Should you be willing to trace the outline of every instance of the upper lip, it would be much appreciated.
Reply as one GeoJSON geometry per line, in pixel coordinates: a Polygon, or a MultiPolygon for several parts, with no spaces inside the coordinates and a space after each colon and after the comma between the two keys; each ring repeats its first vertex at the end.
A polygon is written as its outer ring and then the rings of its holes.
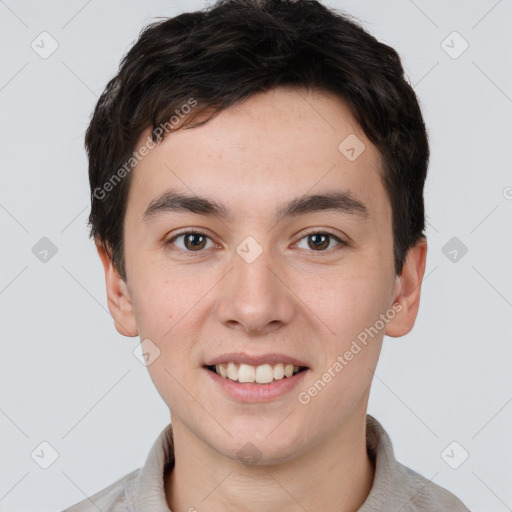
{"type": "Polygon", "coordinates": [[[208,360],[205,364],[205,366],[214,366],[218,364],[232,362],[239,364],[246,364],[254,366],[258,366],[266,363],[271,364],[279,364],[277,363],[292,364],[301,367],[307,367],[306,363],[294,357],[278,353],[273,353],[257,355],[251,355],[244,352],[234,352],[230,353],[225,353],[208,360]]]}

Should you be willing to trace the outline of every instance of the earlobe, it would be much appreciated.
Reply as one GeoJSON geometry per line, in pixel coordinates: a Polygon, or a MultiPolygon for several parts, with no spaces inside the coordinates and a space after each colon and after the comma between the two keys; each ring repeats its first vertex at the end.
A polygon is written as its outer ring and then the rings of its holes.
{"type": "Polygon", "coordinates": [[[386,327],[385,334],[391,337],[398,337],[403,336],[412,330],[418,313],[420,301],[421,287],[426,265],[427,243],[426,238],[422,237],[408,252],[401,276],[397,276],[396,287],[397,292],[394,297],[394,309],[399,311],[392,320],[390,320],[386,327]]]}
{"type": "Polygon", "coordinates": [[[121,277],[115,267],[107,251],[101,242],[96,242],[96,247],[104,268],[107,297],[109,310],[113,318],[116,330],[121,334],[128,337],[133,337],[138,335],[138,331],[136,323],[131,299],[127,285],[121,277]]]}

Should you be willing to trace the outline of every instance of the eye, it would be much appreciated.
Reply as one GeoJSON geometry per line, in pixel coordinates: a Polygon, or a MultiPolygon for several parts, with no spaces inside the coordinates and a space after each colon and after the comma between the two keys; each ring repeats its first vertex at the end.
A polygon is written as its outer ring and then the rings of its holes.
{"type": "MultiPolygon", "coordinates": [[[[208,235],[202,232],[196,231],[188,231],[177,235],[168,240],[165,244],[177,246],[181,251],[191,253],[197,253],[202,251],[203,249],[210,248],[215,245],[208,235]],[[176,242],[181,240],[181,246],[176,242]],[[210,241],[210,245],[208,247],[208,241],[210,241]]],[[[337,245],[348,246],[348,243],[344,241],[332,233],[320,231],[316,231],[306,234],[297,244],[299,248],[313,249],[313,252],[327,252],[331,245],[332,240],[336,241],[337,245]],[[300,247],[300,243],[304,240],[307,240],[307,247],[300,247]]]]}
{"type": "Polygon", "coordinates": [[[178,245],[173,242],[182,239],[183,241],[183,246],[179,247],[182,250],[186,252],[199,252],[206,247],[207,240],[211,240],[205,233],[193,231],[188,231],[175,236],[166,242],[166,245],[178,245]]]}
{"type": "Polygon", "coordinates": [[[307,240],[307,248],[312,248],[314,252],[327,252],[325,249],[329,247],[331,239],[334,239],[340,245],[348,245],[348,244],[332,233],[319,231],[315,231],[304,236],[299,242],[303,240],[307,240]]]}

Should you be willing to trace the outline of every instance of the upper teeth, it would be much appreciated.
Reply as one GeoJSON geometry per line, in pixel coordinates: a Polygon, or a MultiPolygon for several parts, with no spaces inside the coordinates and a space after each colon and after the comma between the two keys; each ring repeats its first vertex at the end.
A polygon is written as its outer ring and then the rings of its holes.
{"type": "Polygon", "coordinates": [[[274,365],[266,364],[255,366],[244,364],[237,365],[233,362],[215,365],[216,373],[225,378],[243,383],[255,383],[263,384],[272,382],[274,380],[280,380],[286,377],[291,377],[294,373],[298,372],[300,368],[291,364],[278,363],[274,365]]]}

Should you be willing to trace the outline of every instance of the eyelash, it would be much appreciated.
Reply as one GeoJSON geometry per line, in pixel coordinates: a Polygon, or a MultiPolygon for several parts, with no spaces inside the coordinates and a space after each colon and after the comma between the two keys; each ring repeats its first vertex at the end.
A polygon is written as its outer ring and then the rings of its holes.
{"type": "MultiPolygon", "coordinates": [[[[339,237],[328,231],[315,230],[307,233],[303,235],[303,237],[299,239],[297,243],[309,236],[322,234],[328,236],[336,241],[341,246],[349,247],[349,243],[339,238],[339,237]]],[[[165,245],[173,245],[173,242],[182,237],[186,235],[198,235],[203,236],[211,240],[211,238],[206,233],[199,231],[185,231],[173,237],[166,242],[165,241],[165,245]]],[[[179,252],[186,253],[190,257],[195,257],[199,255],[204,252],[204,250],[196,251],[192,251],[184,249],[178,249],[179,252]]],[[[333,250],[333,248],[329,249],[316,251],[313,250],[307,251],[313,253],[331,253],[333,250]]]]}

